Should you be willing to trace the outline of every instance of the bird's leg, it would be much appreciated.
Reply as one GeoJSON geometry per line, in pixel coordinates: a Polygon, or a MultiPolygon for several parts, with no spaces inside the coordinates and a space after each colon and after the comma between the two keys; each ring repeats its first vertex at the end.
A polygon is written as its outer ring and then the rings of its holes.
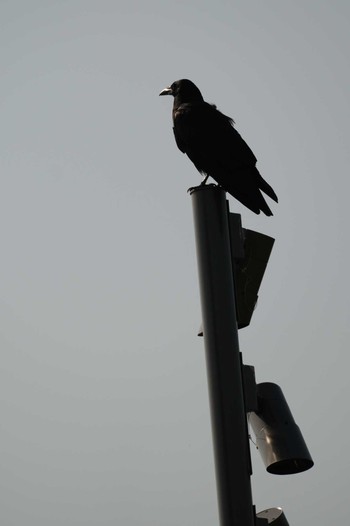
{"type": "Polygon", "coordinates": [[[201,185],[205,185],[209,177],[209,175],[207,175],[201,183],[201,185]]]}

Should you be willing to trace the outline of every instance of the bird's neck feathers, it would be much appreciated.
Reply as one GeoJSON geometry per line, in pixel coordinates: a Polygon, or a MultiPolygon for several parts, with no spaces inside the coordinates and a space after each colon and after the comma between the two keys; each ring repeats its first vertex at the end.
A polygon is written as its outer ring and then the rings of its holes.
{"type": "Polygon", "coordinates": [[[193,86],[191,90],[187,91],[188,90],[181,91],[175,95],[174,100],[174,107],[178,107],[182,104],[187,103],[203,103],[204,101],[202,94],[196,86],[193,86]]]}

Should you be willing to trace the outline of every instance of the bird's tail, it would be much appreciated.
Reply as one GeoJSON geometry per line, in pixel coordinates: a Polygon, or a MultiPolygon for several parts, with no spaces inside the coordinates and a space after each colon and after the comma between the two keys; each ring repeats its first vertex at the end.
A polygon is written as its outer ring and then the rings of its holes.
{"type": "Polygon", "coordinates": [[[268,196],[276,202],[278,202],[278,199],[276,194],[272,188],[263,178],[257,170],[258,174],[258,185],[261,191],[262,191],[268,196]]]}
{"type": "Polygon", "coordinates": [[[225,189],[234,197],[239,201],[245,206],[255,213],[259,215],[261,210],[266,216],[272,216],[273,214],[271,210],[265,200],[260,190],[256,187],[252,190],[248,192],[243,192],[242,189],[238,190],[235,188],[228,188],[226,184],[225,189]]]}
{"type": "Polygon", "coordinates": [[[273,214],[271,210],[264,199],[262,195],[263,194],[260,194],[261,198],[259,205],[261,211],[267,216],[272,216],[273,214]]]}

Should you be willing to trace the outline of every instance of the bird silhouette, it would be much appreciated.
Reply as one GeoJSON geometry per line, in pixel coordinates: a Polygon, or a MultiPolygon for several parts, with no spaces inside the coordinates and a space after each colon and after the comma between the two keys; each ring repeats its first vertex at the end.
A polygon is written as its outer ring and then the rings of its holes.
{"type": "Polygon", "coordinates": [[[200,173],[205,176],[203,184],[211,177],[230,194],[248,208],[257,214],[261,211],[268,216],[273,215],[261,192],[263,192],[273,200],[278,202],[278,198],[272,188],[262,177],[256,167],[257,160],[252,151],[234,127],[234,120],[220,112],[215,105],[205,102],[200,91],[194,83],[187,79],[182,79],[174,82],[168,87],[162,90],[160,95],[172,95],[174,99],[172,114],[173,120],[173,129],[176,143],[181,152],[185,153],[194,164],[200,173]]]}

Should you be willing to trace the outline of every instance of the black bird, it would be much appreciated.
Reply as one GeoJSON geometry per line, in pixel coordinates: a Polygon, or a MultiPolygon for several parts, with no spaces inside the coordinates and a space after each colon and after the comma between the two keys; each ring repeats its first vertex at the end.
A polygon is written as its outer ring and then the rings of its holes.
{"type": "Polygon", "coordinates": [[[171,86],[161,91],[160,95],[174,95],[173,114],[173,131],[178,148],[189,157],[201,174],[205,175],[204,184],[209,176],[240,202],[258,215],[262,211],[268,216],[273,215],[263,196],[261,191],[278,203],[278,199],[272,188],[262,177],[256,167],[257,160],[252,151],[234,127],[234,120],[220,112],[215,105],[205,102],[200,91],[192,81],[185,79],[175,81],[171,86]]]}

